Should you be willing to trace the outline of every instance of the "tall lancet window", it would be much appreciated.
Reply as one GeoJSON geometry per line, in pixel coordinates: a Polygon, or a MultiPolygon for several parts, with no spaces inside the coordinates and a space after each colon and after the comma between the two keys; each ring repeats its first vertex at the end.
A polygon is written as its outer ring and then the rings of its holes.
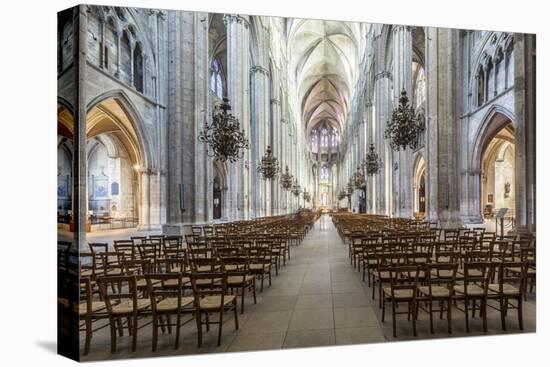
{"type": "Polygon", "coordinates": [[[321,131],[321,146],[323,147],[327,147],[328,145],[328,130],[325,128],[324,127],[321,131]]]}
{"type": "Polygon", "coordinates": [[[219,98],[223,98],[223,83],[221,67],[220,63],[218,59],[214,59],[212,63],[212,67],[211,68],[212,72],[210,82],[210,87],[212,92],[219,98]]]}
{"type": "Polygon", "coordinates": [[[331,141],[332,139],[331,144],[334,147],[338,145],[338,132],[334,129],[332,130],[331,141]]]}
{"type": "Polygon", "coordinates": [[[329,179],[329,172],[328,167],[325,166],[321,168],[320,175],[321,181],[328,181],[329,179]]]}
{"type": "Polygon", "coordinates": [[[318,134],[316,129],[313,129],[311,132],[311,148],[313,153],[316,153],[318,149],[318,134]]]}

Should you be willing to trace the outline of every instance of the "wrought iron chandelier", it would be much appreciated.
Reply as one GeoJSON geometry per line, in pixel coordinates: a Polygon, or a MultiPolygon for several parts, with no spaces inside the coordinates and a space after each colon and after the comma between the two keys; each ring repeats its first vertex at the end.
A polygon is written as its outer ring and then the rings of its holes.
{"type": "Polygon", "coordinates": [[[303,197],[306,202],[310,202],[311,198],[311,196],[309,192],[308,191],[304,191],[303,193],[303,197]]]}
{"type": "Polygon", "coordinates": [[[363,161],[362,165],[365,169],[368,176],[377,175],[382,167],[382,161],[376,152],[373,144],[371,142],[369,149],[369,151],[363,161]]]}
{"type": "Polygon", "coordinates": [[[399,101],[399,106],[393,110],[391,122],[389,122],[384,133],[384,137],[390,140],[390,145],[393,150],[398,151],[402,148],[404,151],[408,147],[415,149],[418,144],[419,133],[423,130],[423,126],[419,122],[417,115],[415,113],[414,108],[410,105],[405,89],[402,89],[399,101]]]}
{"type": "Polygon", "coordinates": [[[228,99],[224,97],[222,102],[214,108],[212,123],[205,122],[203,130],[199,132],[198,141],[209,144],[208,155],[219,161],[224,162],[228,160],[233,163],[244,156],[244,150],[249,148],[249,143],[244,130],[240,130],[240,125],[238,120],[230,113],[231,107],[228,99]]]}
{"type": "Polygon", "coordinates": [[[345,190],[341,190],[338,194],[338,199],[341,200],[347,197],[348,194],[347,193],[345,190]]]}
{"type": "Polygon", "coordinates": [[[355,189],[359,189],[365,187],[366,182],[365,179],[363,172],[360,166],[358,166],[356,171],[353,177],[353,182],[355,189]]]}
{"type": "Polygon", "coordinates": [[[274,178],[276,178],[280,170],[278,160],[273,154],[271,147],[267,146],[266,154],[262,157],[261,162],[257,167],[257,171],[262,179],[267,180],[271,180],[274,178]]]}
{"type": "Polygon", "coordinates": [[[298,183],[297,179],[296,178],[292,186],[291,191],[293,194],[293,195],[297,197],[301,192],[301,187],[298,183]]]}
{"type": "Polygon", "coordinates": [[[281,185],[287,192],[290,188],[291,189],[293,181],[293,175],[289,173],[289,171],[288,164],[285,168],[285,173],[282,174],[280,178],[281,185]]]}

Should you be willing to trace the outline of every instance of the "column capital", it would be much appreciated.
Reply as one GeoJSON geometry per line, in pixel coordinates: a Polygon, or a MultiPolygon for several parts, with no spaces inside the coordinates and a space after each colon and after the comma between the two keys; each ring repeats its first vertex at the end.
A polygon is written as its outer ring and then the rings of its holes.
{"type": "Polygon", "coordinates": [[[226,14],[223,17],[224,24],[229,24],[235,22],[238,24],[242,24],[246,27],[244,28],[249,28],[250,26],[249,20],[242,16],[243,15],[238,15],[226,14]]]}
{"type": "Polygon", "coordinates": [[[387,78],[391,80],[392,78],[392,73],[388,71],[384,70],[375,75],[375,81],[376,81],[383,78],[387,78]]]}
{"type": "Polygon", "coordinates": [[[257,73],[261,73],[267,76],[271,75],[270,74],[268,69],[264,67],[259,65],[254,65],[256,66],[252,66],[250,72],[252,74],[257,73]]]}

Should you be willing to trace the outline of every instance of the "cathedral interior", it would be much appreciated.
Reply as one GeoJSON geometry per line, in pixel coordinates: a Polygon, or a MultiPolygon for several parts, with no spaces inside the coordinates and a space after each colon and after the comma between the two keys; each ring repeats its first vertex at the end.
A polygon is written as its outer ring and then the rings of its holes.
{"type": "Polygon", "coordinates": [[[81,5],[58,14],[57,185],[58,246],[79,250],[81,297],[79,357],[86,360],[366,343],[421,338],[528,332],[535,331],[535,268],[536,200],[535,87],[536,41],[531,34],[259,16],[81,5]],[[204,332],[199,279],[197,248],[210,249],[218,261],[210,270],[225,268],[226,251],[238,244],[251,264],[241,292],[225,296],[234,303],[223,303],[219,321],[204,332]],[[453,274],[438,281],[451,284],[446,296],[432,295],[431,277],[420,278],[402,317],[389,307],[402,299],[393,294],[393,282],[382,276],[380,258],[368,252],[378,244],[393,254],[398,243],[411,245],[406,266],[412,266],[410,254],[429,247],[429,267],[439,275],[438,267],[453,274]],[[130,243],[133,262],[147,258],[147,246],[153,246],[157,273],[172,251],[187,251],[179,280],[181,288],[176,316],[193,321],[173,330],[166,326],[160,303],[153,307],[154,282],[121,255],[123,241],[130,243]],[[135,306],[129,311],[109,302],[108,275],[127,276],[131,274],[139,301],[148,300],[148,307],[135,306]],[[270,240],[269,270],[253,268],[254,246],[270,240]],[[475,281],[483,293],[463,292],[472,264],[487,264],[487,277],[478,275],[475,281]],[[199,139],[209,129],[221,128],[213,122],[227,121],[229,112],[232,132],[213,142],[199,139]],[[432,300],[445,316],[432,318],[432,300]],[[470,255],[487,250],[488,255],[470,262],[470,255]],[[82,286],[89,290],[89,303],[82,301],[82,286]],[[105,328],[92,333],[88,327],[92,322],[105,328]],[[132,328],[147,321],[153,322],[141,331],[132,328]]]}

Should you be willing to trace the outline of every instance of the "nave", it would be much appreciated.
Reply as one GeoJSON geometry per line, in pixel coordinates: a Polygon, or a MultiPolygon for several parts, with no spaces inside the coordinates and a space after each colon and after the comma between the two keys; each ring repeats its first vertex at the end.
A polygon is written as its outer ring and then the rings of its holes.
{"type": "MultiPolygon", "coordinates": [[[[132,339],[126,334],[118,340],[117,353],[109,352],[110,337],[108,327],[93,334],[90,352],[83,360],[138,357],[216,352],[226,352],[367,343],[400,340],[455,336],[501,334],[502,330],[499,311],[488,309],[488,331],[484,333],[480,315],[470,319],[470,333],[466,332],[462,313],[453,309],[452,320],[452,334],[448,334],[446,320],[434,316],[434,334],[430,333],[429,318],[427,313],[419,311],[417,325],[418,336],[414,338],[411,324],[406,315],[399,315],[397,321],[397,337],[392,336],[391,306],[386,303],[386,320],[382,323],[382,315],[377,294],[372,298],[372,289],[362,279],[362,274],[355,269],[350,262],[349,246],[342,241],[331,217],[322,214],[299,245],[291,245],[291,255],[285,265],[281,265],[270,286],[266,284],[262,293],[257,283],[257,304],[246,294],[244,314],[239,314],[239,329],[235,330],[232,314],[228,313],[225,319],[221,344],[217,347],[217,325],[212,326],[210,331],[204,333],[202,346],[197,349],[197,326],[192,322],[182,326],[179,349],[174,349],[174,336],[167,333],[160,333],[157,352],[151,352],[151,325],[139,330],[137,351],[131,352],[132,339]]],[[[523,309],[524,332],[535,331],[535,295],[530,293],[523,309]]],[[[516,311],[511,310],[507,318],[507,333],[518,333],[516,311]]],[[[402,311],[407,306],[401,305],[398,311],[402,311]]],[[[81,332],[81,345],[85,339],[81,332]]],[[[352,217],[361,217],[347,214],[352,217]]]]}

